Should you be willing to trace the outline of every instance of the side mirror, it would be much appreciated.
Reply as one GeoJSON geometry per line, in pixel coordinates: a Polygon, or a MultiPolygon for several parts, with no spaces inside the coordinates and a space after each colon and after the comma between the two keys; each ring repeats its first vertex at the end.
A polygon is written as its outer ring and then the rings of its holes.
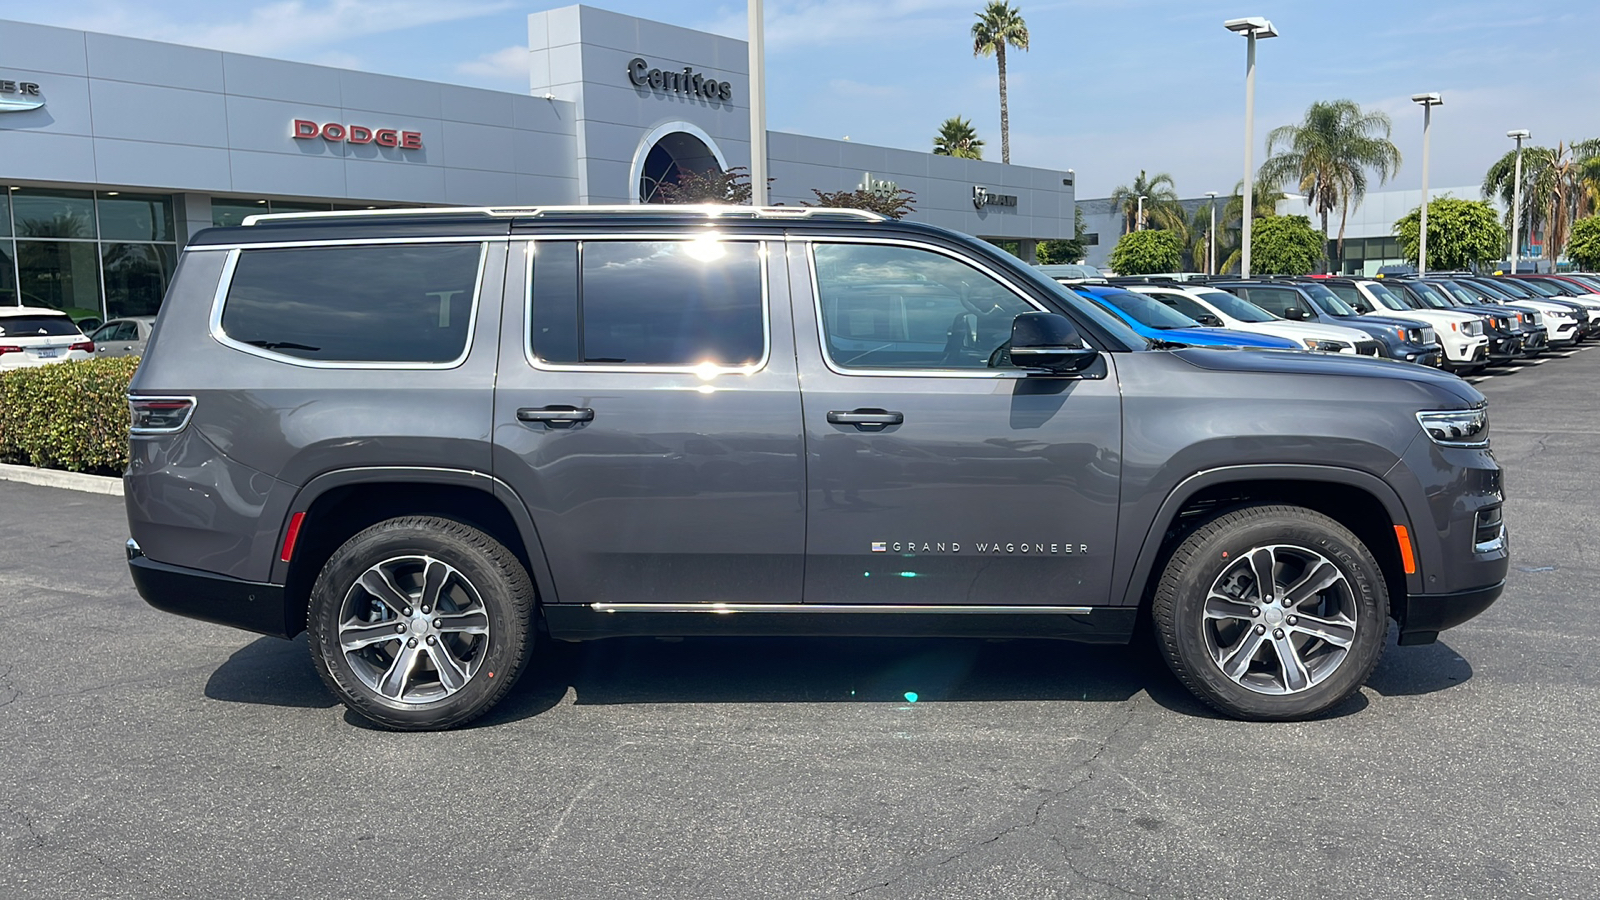
{"type": "Polygon", "coordinates": [[[1284,318],[1293,321],[1299,321],[1305,319],[1306,315],[1304,311],[1297,307],[1286,307],[1283,314],[1284,318]]]}
{"type": "Polygon", "coordinates": [[[1210,327],[1223,327],[1224,323],[1218,316],[1208,313],[1201,313],[1195,319],[1202,325],[1210,327]]]}
{"type": "Polygon", "coordinates": [[[1010,352],[1013,364],[1021,368],[1040,369],[1056,374],[1068,374],[1080,372],[1096,360],[1099,352],[1085,346],[1071,321],[1062,315],[1043,312],[1030,312],[1017,315],[1013,322],[1010,352]]]}

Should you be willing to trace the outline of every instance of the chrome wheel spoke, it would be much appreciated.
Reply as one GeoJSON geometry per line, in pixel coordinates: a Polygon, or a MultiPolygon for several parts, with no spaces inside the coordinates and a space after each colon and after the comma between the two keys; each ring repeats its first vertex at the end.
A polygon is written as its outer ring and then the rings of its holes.
{"type": "Polygon", "coordinates": [[[396,586],[388,572],[379,566],[374,566],[363,573],[358,582],[363,589],[391,609],[396,616],[406,616],[409,612],[411,598],[396,586]]]}
{"type": "Polygon", "coordinates": [[[483,635],[488,633],[488,617],[485,611],[478,610],[445,614],[436,617],[437,629],[442,633],[451,633],[483,635]]]}
{"type": "Polygon", "coordinates": [[[1331,563],[1324,559],[1309,568],[1304,576],[1294,585],[1285,591],[1285,606],[1293,607],[1318,594],[1344,579],[1343,574],[1331,563]]]}
{"type": "Polygon", "coordinates": [[[406,687],[421,655],[420,647],[407,644],[401,647],[377,686],[378,693],[393,699],[402,699],[406,687]]]}
{"type": "Polygon", "coordinates": [[[426,562],[420,600],[422,605],[431,610],[437,608],[439,598],[446,583],[455,570],[446,564],[430,557],[426,562]]]}
{"type": "Polygon", "coordinates": [[[1255,581],[1255,589],[1261,602],[1268,602],[1272,599],[1276,589],[1275,580],[1276,558],[1275,547],[1263,547],[1250,552],[1249,561],[1255,581]]]}
{"type": "Polygon", "coordinates": [[[398,621],[390,621],[382,623],[347,623],[341,626],[339,632],[340,646],[347,652],[394,640],[403,640],[403,634],[397,631],[398,621]]]}
{"type": "Polygon", "coordinates": [[[1320,639],[1337,648],[1346,649],[1353,644],[1355,637],[1355,623],[1343,616],[1332,619],[1296,613],[1295,623],[1288,627],[1292,630],[1320,639]]]}
{"type": "Polygon", "coordinates": [[[1285,689],[1291,692],[1299,691],[1311,686],[1311,677],[1291,638],[1286,635],[1280,638],[1274,637],[1272,644],[1280,663],[1281,673],[1285,689]]]}
{"type": "Polygon", "coordinates": [[[437,672],[440,684],[447,693],[452,693],[464,686],[469,676],[463,667],[442,643],[428,645],[425,649],[437,672]]]}
{"type": "Polygon", "coordinates": [[[1231,680],[1238,681],[1244,677],[1266,637],[1252,628],[1245,631],[1239,642],[1225,652],[1218,661],[1220,668],[1231,680]]]}
{"type": "Polygon", "coordinates": [[[1213,591],[1207,598],[1204,609],[1204,615],[1206,619],[1215,620],[1251,620],[1256,607],[1244,601],[1213,591]]]}

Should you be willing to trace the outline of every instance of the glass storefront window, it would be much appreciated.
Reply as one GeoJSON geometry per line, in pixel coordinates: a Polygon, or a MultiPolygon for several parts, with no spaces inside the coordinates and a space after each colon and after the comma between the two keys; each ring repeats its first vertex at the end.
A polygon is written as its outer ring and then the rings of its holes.
{"type": "Polygon", "coordinates": [[[99,216],[100,238],[109,240],[156,241],[170,242],[175,240],[173,200],[171,195],[130,194],[118,193],[100,193],[97,204],[99,216]]]}
{"type": "Polygon", "coordinates": [[[269,204],[272,213],[280,213],[327,211],[332,209],[332,203],[301,202],[272,200],[269,204]]]}
{"type": "Polygon", "coordinates": [[[18,238],[62,238],[93,239],[97,237],[95,223],[93,194],[88,191],[78,191],[25,188],[10,192],[14,226],[18,238]]]}
{"type": "Polygon", "coordinates": [[[214,226],[227,227],[242,225],[244,218],[251,215],[264,214],[270,211],[268,202],[264,200],[225,200],[212,198],[211,205],[214,226]]]}
{"type": "Polygon", "coordinates": [[[73,241],[19,240],[17,244],[17,259],[22,305],[48,307],[64,311],[74,318],[101,317],[98,252],[96,243],[73,241]]]}
{"type": "Polygon", "coordinates": [[[0,188],[0,236],[11,236],[11,227],[10,204],[9,196],[11,192],[9,189],[0,188]]]}
{"type": "Polygon", "coordinates": [[[15,284],[14,245],[11,240],[0,241],[0,304],[9,305],[17,305],[17,298],[15,284]]]}
{"type": "Polygon", "coordinates": [[[130,316],[155,315],[159,309],[176,264],[176,246],[158,244],[106,243],[101,245],[107,318],[130,316]]]}

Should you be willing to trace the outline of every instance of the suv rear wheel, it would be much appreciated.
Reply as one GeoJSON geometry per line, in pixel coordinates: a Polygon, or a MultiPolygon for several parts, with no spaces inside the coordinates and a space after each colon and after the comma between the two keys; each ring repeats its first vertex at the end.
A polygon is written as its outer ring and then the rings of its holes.
{"type": "Polygon", "coordinates": [[[1298,506],[1255,506],[1224,513],[1193,531],[1174,552],[1156,592],[1152,612],[1161,649],[1174,673],[1197,696],[1229,716],[1262,720],[1300,719],[1322,714],[1358,690],[1377,664],[1387,635],[1388,596],[1379,567],[1367,548],[1347,529],[1331,518],[1298,506]]]}
{"type": "Polygon", "coordinates": [[[488,711],[514,683],[534,649],[532,622],[535,592],[526,570],[509,550],[483,532],[451,519],[407,516],[378,523],[352,537],[329,557],[313,588],[307,612],[312,659],[324,682],[350,710],[378,725],[399,730],[445,729],[463,724],[488,711]]]}

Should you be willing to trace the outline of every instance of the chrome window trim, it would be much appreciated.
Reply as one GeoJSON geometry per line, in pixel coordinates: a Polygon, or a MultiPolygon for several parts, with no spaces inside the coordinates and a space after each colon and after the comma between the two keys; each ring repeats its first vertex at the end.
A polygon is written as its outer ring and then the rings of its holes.
{"type": "MultiPolygon", "coordinates": [[[[538,371],[561,372],[676,373],[692,374],[705,378],[728,374],[750,375],[763,371],[771,361],[772,349],[769,257],[771,252],[771,239],[764,236],[723,236],[722,240],[729,243],[754,243],[758,245],[758,259],[760,271],[763,349],[761,357],[751,365],[734,367],[695,365],[636,365],[593,363],[549,363],[538,358],[534,353],[531,341],[533,269],[537,246],[540,242],[571,242],[660,241],[683,243],[696,239],[681,232],[655,233],[524,236],[522,347],[524,358],[530,367],[538,371]]],[[[582,274],[580,256],[579,279],[582,274]]]]}
{"type": "Polygon", "coordinates": [[[161,428],[143,428],[130,425],[130,436],[155,436],[175,434],[184,430],[191,421],[197,406],[197,397],[193,395],[161,394],[138,394],[130,392],[125,395],[130,408],[133,402],[140,401],[180,400],[187,401],[189,405],[181,423],[175,427],[161,428]]]}
{"type": "Polygon", "coordinates": [[[936,244],[908,239],[815,235],[794,238],[804,243],[817,334],[824,364],[836,374],[852,377],[925,377],[984,379],[1019,379],[1028,377],[1028,371],[1021,369],[993,370],[967,370],[951,368],[903,369],[875,368],[854,368],[835,363],[829,352],[824,326],[814,246],[819,243],[854,243],[906,247],[934,252],[970,266],[996,281],[1039,312],[1051,312],[1018,288],[1010,281],[980,262],[960,255],[936,244]]]}
{"type": "Polygon", "coordinates": [[[184,252],[229,251],[243,249],[276,249],[362,245],[378,245],[416,243],[489,243],[510,241],[512,237],[506,234],[488,235],[463,235],[433,236],[350,238],[289,241],[241,241],[225,244],[214,244],[186,247],[184,252]]]}
{"type": "Polygon", "coordinates": [[[224,307],[241,253],[246,249],[271,249],[279,245],[264,244],[230,248],[214,296],[208,331],[214,340],[230,349],[268,360],[311,369],[371,370],[445,370],[460,367],[470,355],[474,344],[490,242],[474,238],[419,238],[379,241],[344,241],[308,244],[303,246],[328,246],[415,243],[478,243],[480,252],[464,346],[459,356],[453,360],[444,362],[346,361],[311,360],[279,353],[240,342],[227,335],[222,326],[224,307]]]}

